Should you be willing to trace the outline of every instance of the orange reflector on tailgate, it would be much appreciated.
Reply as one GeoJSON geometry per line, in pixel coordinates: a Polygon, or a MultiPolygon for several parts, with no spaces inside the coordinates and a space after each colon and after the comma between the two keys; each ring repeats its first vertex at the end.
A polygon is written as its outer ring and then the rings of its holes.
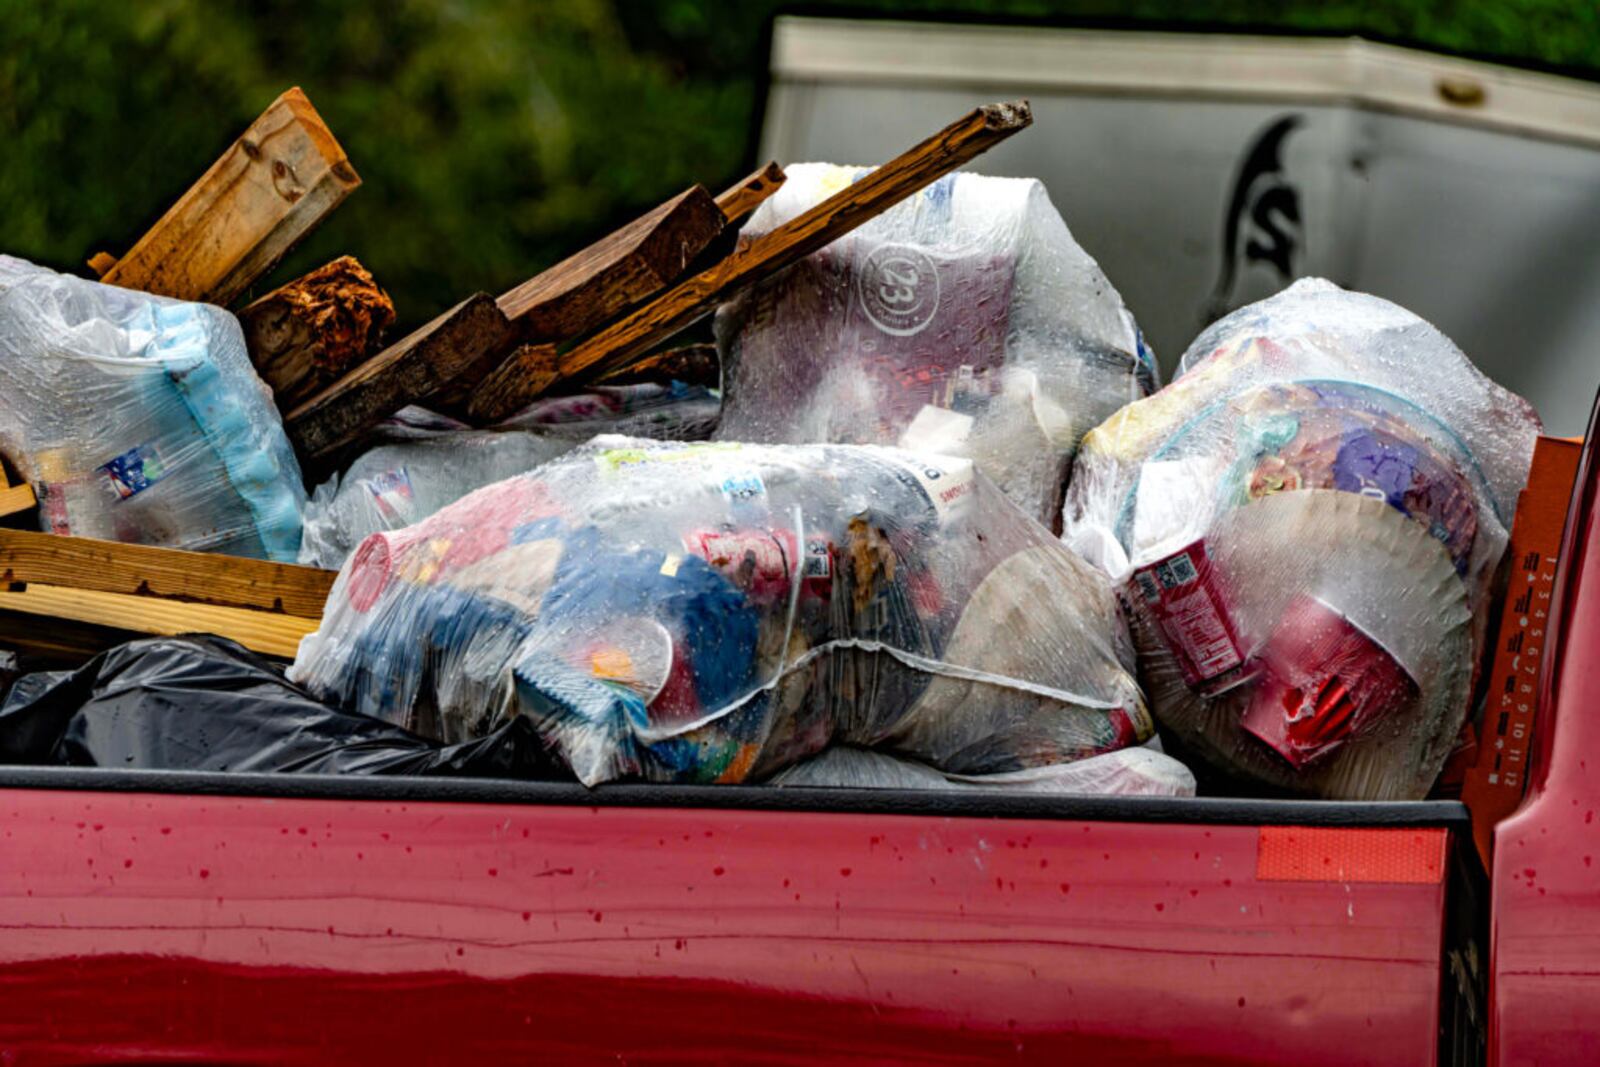
{"type": "Polygon", "coordinates": [[[1258,881],[1298,881],[1409,884],[1436,884],[1442,882],[1449,831],[1442,829],[1361,829],[1294,827],[1264,827],[1259,830],[1257,876],[1258,881]]]}

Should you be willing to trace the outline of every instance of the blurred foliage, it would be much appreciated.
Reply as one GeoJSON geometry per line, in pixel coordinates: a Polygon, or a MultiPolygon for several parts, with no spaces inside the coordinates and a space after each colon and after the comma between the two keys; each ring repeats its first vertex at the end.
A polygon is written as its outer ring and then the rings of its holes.
{"type": "MultiPolygon", "coordinates": [[[[404,324],[416,324],[472,290],[501,291],[695,180],[717,190],[749,164],[768,20],[783,0],[394,0],[386,3],[184,0],[0,0],[0,249],[73,271],[96,249],[122,253],[277,94],[291,84],[303,87],[344,146],[365,184],[287,263],[278,281],[347,251],[358,255],[394,295],[404,324]]],[[[1600,4],[1570,0],[1127,0],[1070,0],[876,0],[865,7],[889,13],[1093,20],[1106,18],[1356,33],[1407,40],[1426,46],[1593,71],[1600,68],[1600,4]]],[[[859,2],[809,7],[863,9],[859,2]]]]}

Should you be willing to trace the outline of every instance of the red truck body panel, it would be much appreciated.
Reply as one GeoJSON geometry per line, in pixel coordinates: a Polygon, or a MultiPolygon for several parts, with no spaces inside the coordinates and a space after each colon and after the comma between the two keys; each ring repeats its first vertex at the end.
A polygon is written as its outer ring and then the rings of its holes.
{"type": "Polygon", "coordinates": [[[1600,1062],[1600,809],[1600,719],[1600,517],[1596,513],[1600,468],[1593,453],[1599,408],[1590,425],[1566,525],[1553,596],[1547,606],[1535,602],[1523,625],[1549,628],[1548,651],[1542,663],[1537,728],[1530,767],[1528,794],[1521,808],[1496,828],[1492,880],[1490,1063],[1534,1067],[1562,1067],[1600,1062]]]}
{"type": "Polygon", "coordinates": [[[210,796],[13,789],[6,792],[0,859],[0,1040],[5,1064],[470,1062],[543,1057],[614,1062],[1037,1061],[1113,1064],[1424,1064],[1435,1062],[1448,833],[1444,828],[1318,829],[869,813],[210,796]]]}

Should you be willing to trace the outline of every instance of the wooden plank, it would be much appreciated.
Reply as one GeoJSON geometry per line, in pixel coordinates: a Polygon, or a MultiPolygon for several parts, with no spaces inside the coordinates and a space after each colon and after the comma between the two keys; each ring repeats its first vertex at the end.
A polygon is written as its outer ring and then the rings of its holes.
{"type": "Polygon", "coordinates": [[[528,395],[534,399],[559,377],[559,357],[557,345],[549,343],[521,345],[494,370],[478,387],[469,400],[466,415],[474,422],[500,421],[517,413],[527,404],[507,405],[506,396],[528,395]]]}
{"type": "Polygon", "coordinates": [[[541,377],[501,382],[499,391],[474,400],[474,416],[493,421],[517,411],[554,383],[592,378],[628,365],[679,331],[702,318],[743,289],[818,250],[1029,125],[1032,120],[1028,103],[1022,101],[981,107],[792,220],[751,240],[725,259],[685,281],[564,353],[555,379],[541,377]]]}
{"type": "Polygon", "coordinates": [[[560,341],[586,333],[628,308],[652,296],[678,279],[698,254],[722,233],[727,221],[717,203],[703,187],[696,185],[499,297],[498,304],[507,317],[517,323],[523,341],[560,341]]]}
{"type": "Polygon", "coordinates": [[[144,236],[101,277],[105,283],[186,299],[226,305],[271,268],[361,182],[340,146],[300,88],[293,88],[278,97],[144,236]]]}
{"type": "Polygon", "coordinates": [[[76,668],[98,653],[144,635],[135,632],[55,617],[43,625],[37,616],[8,611],[0,611],[0,647],[14,651],[30,660],[26,665],[29,670],[44,669],[76,668]]]}
{"type": "Polygon", "coordinates": [[[712,344],[694,344],[670,348],[647,356],[627,366],[607,373],[597,379],[597,384],[614,385],[648,382],[680,381],[692,385],[718,386],[720,378],[720,362],[716,346],[712,344]]]}
{"type": "Polygon", "coordinates": [[[16,612],[53,619],[66,619],[145,634],[173,636],[188,633],[210,633],[233,639],[253,650],[287,658],[294,658],[301,638],[317,629],[321,619],[246,609],[168,601],[157,598],[29,583],[24,589],[0,591],[0,611],[16,612]]]}
{"type": "MultiPolygon", "coordinates": [[[[21,485],[0,487],[0,517],[21,513],[35,507],[37,502],[34,491],[30,485],[22,484],[21,485]]],[[[0,486],[5,480],[0,476],[0,486]]]]}
{"type": "Polygon", "coordinates": [[[783,169],[777,162],[773,161],[749,175],[716,197],[716,204],[730,223],[737,222],[754,211],[757,206],[773,194],[786,179],[783,169]]]}
{"type": "Polygon", "coordinates": [[[290,411],[379,349],[383,333],[395,319],[394,304],[355,257],[342,256],[254,301],[237,313],[250,357],[259,375],[271,387],[280,410],[290,411]]]}
{"type": "Polygon", "coordinates": [[[319,617],[337,572],[210,553],[201,553],[21,530],[0,529],[0,583],[39,583],[158,598],[167,598],[311,617],[319,617]]]}
{"type": "Polygon", "coordinates": [[[285,428],[303,461],[325,457],[357,439],[362,433],[404,406],[434,393],[487,353],[503,351],[513,338],[513,327],[490,296],[479,292],[354,369],[286,415],[285,428]]]}

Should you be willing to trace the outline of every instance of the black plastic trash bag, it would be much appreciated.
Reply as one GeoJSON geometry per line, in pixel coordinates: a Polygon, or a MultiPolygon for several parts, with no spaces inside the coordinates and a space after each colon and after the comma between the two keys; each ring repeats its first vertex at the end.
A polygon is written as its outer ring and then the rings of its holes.
{"type": "Polygon", "coordinates": [[[487,736],[446,747],[375,718],[339,710],[286,680],[273,665],[232,641],[208,635],[136,640],[106,651],[75,672],[40,672],[20,677],[0,707],[0,763],[206,771],[570,778],[547,753],[528,719],[512,718],[487,736]]]}

